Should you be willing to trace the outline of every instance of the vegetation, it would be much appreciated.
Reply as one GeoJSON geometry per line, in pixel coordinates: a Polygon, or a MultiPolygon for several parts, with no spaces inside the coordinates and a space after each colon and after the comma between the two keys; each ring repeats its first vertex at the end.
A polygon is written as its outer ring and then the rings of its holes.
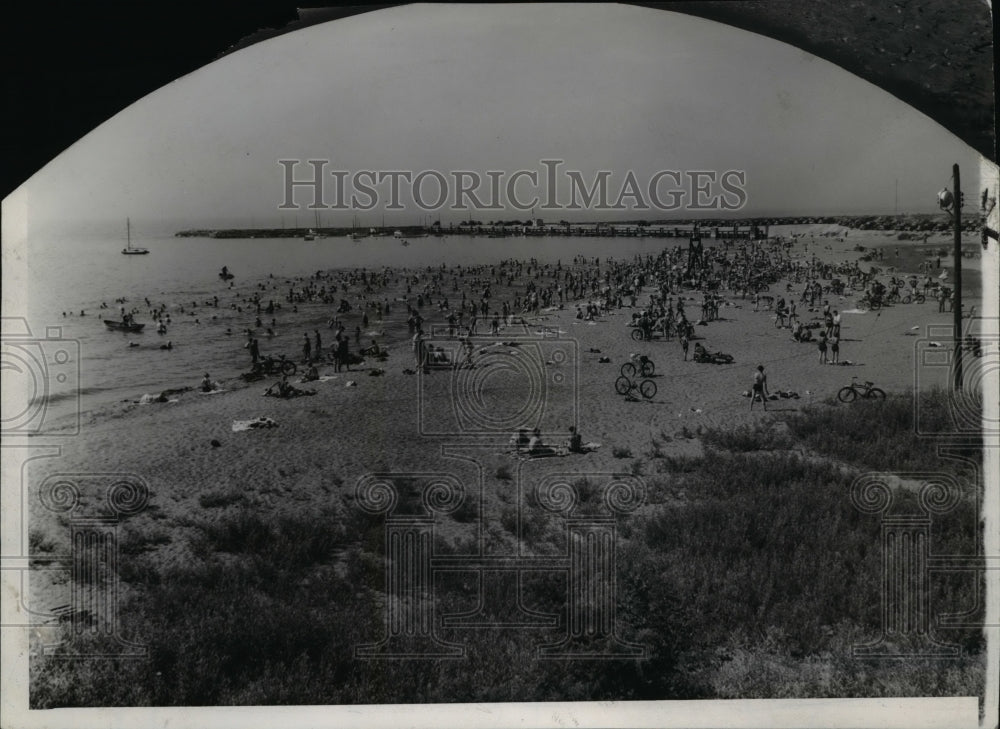
{"type": "MultiPolygon", "coordinates": [[[[903,658],[891,661],[855,658],[851,649],[881,636],[881,522],[851,505],[850,486],[863,470],[949,470],[966,479],[970,470],[934,458],[926,440],[913,436],[912,403],[891,397],[884,403],[820,404],[783,423],[704,433],[702,456],[666,455],[664,435],[647,452],[647,505],[618,522],[617,637],[645,649],[645,657],[609,661],[539,657],[538,645],[559,643],[566,627],[504,628],[437,627],[440,641],[465,648],[464,659],[365,660],[355,657],[356,647],[377,642],[386,634],[384,520],[344,503],[319,514],[291,515],[256,510],[223,494],[203,496],[205,513],[175,525],[173,535],[186,534],[187,560],[155,560],[156,549],[175,548],[159,520],[151,532],[132,527],[124,534],[120,575],[129,588],[120,623],[126,639],[148,646],[149,660],[67,661],[37,656],[32,662],[32,707],[78,706],[336,703],[960,695],[983,694],[985,649],[981,629],[935,628],[939,638],[962,647],[960,659],[903,658]]],[[[496,524],[487,525],[487,539],[518,540],[534,554],[564,554],[566,521],[541,509],[530,489],[524,504],[504,506],[496,524]]],[[[480,604],[478,579],[470,572],[449,572],[435,581],[437,615],[481,610],[485,622],[512,618],[517,604],[509,590],[490,593],[480,604]]],[[[949,512],[933,517],[934,553],[970,556],[979,550],[978,483],[949,512]]],[[[930,600],[936,615],[974,610],[966,622],[982,621],[981,577],[969,572],[933,576],[930,600]]],[[[568,610],[566,573],[524,572],[520,605],[537,614],[555,615],[564,627],[568,610]]],[[[605,515],[601,486],[591,478],[575,482],[577,517],[605,515]]],[[[436,535],[437,554],[473,554],[475,541],[436,535]]],[[[398,503],[399,514],[417,514],[421,508],[415,483],[398,503]]],[[[453,525],[476,520],[472,502],[452,512],[453,525]]],[[[916,492],[899,492],[894,509],[917,510],[916,492]]],[[[928,417],[943,417],[944,398],[931,394],[928,417]]],[[[70,639],[67,630],[66,652],[94,639],[70,639]]]]}

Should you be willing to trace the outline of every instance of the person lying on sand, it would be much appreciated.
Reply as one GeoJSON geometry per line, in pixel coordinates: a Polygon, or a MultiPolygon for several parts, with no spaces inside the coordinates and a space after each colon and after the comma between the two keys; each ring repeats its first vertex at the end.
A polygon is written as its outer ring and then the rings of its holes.
{"type": "Polygon", "coordinates": [[[299,396],[312,395],[316,394],[316,390],[301,390],[288,383],[287,376],[283,376],[282,380],[269,387],[263,395],[284,398],[290,398],[299,396]]]}

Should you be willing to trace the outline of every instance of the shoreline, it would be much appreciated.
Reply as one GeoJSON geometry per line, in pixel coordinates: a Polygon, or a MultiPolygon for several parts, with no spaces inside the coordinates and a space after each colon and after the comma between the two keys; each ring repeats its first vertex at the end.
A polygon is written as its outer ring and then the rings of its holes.
{"type": "MultiPolygon", "coordinates": [[[[545,223],[540,219],[494,221],[484,224],[480,221],[453,223],[429,226],[365,226],[361,228],[341,226],[321,226],[285,228],[222,228],[186,229],[175,232],[176,237],[243,238],[353,237],[357,240],[373,237],[395,237],[399,238],[456,235],[484,235],[498,238],[520,235],[539,237],[592,237],[596,236],[625,237],[676,238],[688,237],[694,228],[698,228],[704,238],[733,239],[744,237],[754,228],[820,226],[837,226],[858,231],[878,231],[900,233],[939,233],[952,231],[952,224],[939,213],[930,214],[793,216],[766,216],[731,218],[636,219],[606,221],[545,223]]],[[[981,230],[982,223],[977,215],[967,215],[962,222],[962,233],[973,233],[981,230]]]]}
{"type": "MultiPolygon", "coordinates": [[[[144,395],[155,396],[162,390],[194,387],[204,370],[210,371],[215,379],[228,383],[230,389],[243,389],[237,373],[245,370],[244,361],[249,356],[242,350],[246,340],[244,326],[252,326],[253,314],[221,306],[215,309],[202,307],[202,316],[211,315],[213,320],[206,320],[185,335],[185,322],[194,322],[198,311],[190,311],[185,315],[174,312],[176,320],[168,334],[161,337],[151,337],[156,324],[149,324],[133,355],[156,349],[168,339],[189,353],[193,346],[195,355],[205,347],[191,336],[215,343],[212,361],[191,362],[191,379],[176,379],[160,383],[159,390],[134,391],[125,401],[126,407],[144,395]]],[[[899,240],[870,231],[848,231],[837,226],[777,228],[777,233],[793,236],[795,256],[801,261],[812,257],[827,263],[858,259],[875,249],[883,250],[884,260],[860,264],[864,267],[876,265],[888,276],[890,272],[902,275],[915,270],[917,263],[933,258],[932,253],[944,249],[948,241],[933,234],[926,244],[921,240],[899,240]],[[863,242],[864,251],[856,251],[853,247],[863,242]],[[903,254],[901,259],[894,252],[903,254]]],[[[267,337],[258,330],[262,354],[284,354],[297,362],[302,332],[320,331],[328,346],[334,333],[328,326],[329,320],[338,318],[333,306],[312,302],[293,304],[281,299],[286,287],[299,286],[312,279],[304,274],[273,279],[263,275],[240,280],[238,288],[226,291],[226,300],[245,303],[250,294],[261,292],[266,285],[276,300],[278,324],[273,337],[267,337]]],[[[410,337],[405,328],[406,315],[403,300],[409,296],[415,303],[416,291],[406,294],[405,288],[387,289],[381,298],[395,305],[394,312],[378,322],[373,315],[367,328],[362,328],[362,346],[366,346],[373,336],[394,353],[388,367],[397,371],[410,361],[410,337]]],[[[981,302],[980,262],[976,259],[963,260],[963,271],[970,279],[965,288],[966,309],[981,302]]],[[[97,401],[84,411],[85,422],[96,423],[95,418],[114,414],[123,403],[121,398],[97,401]]],[[[554,311],[531,322],[543,324],[549,316],[559,322],[558,327],[576,337],[583,331],[565,320],[565,312],[554,311]]],[[[918,307],[893,307],[909,314],[925,311],[933,321],[952,322],[950,313],[937,317],[936,305],[926,304],[918,307]]],[[[356,310],[343,316],[352,351],[356,348],[355,331],[360,315],[356,310]]],[[[722,314],[729,308],[752,308],[752,301],[724,291],[726,302],[722,314]]],[[[422,309],[430,325],[444,325],[443,313],[434,306],[422,309]]],[[[321,283],[328,283],[350,273],[355,269],[330,269],[322,273],[321,283]]],[[[738,353],[741,348],[739,339],[725,335],[723,351],[738,353]]],[[[844,309],[856,308],[850,304],[859,294],[848,290],[839,300],[844,309]]],[[[505,259],[498,256],[497,260],[475,266],[466,266],[467,270],[495,268],[505,259]]],[[[697,327],[697,335],[710,338],[719,329],[715,326],[697,327]]],[[[420,275],[423,271],[415,268],[394,269],[394,276],[420,275]]],[[[630,351],[633,343],[625,339],[612,345],[616,352],[630,351]]],[[[513,299],[513,294],[504,287],[497,291],[496,299],[513,299]]],[[[576,305],[584,304],[592,298],[565,303],[566,311],[573,313],[576,305]]],[[[691,303],[701,296],[695,290],[684,294],[691,303]]],[[[592,266],[573,261],[565,265],[564,269],[592,266]]],[[[951,259],[942,256],[942,269],[951,270],[951,259]]],[[[888,310],[868,316],[873,319],[888,317],[888,310]]],[[[186,295],[166,296],[170,299],[188,300],[186,295]]],[[[478,331],[488,330],[488,324],[482,320],[478,331]]],[[[166,355],[175,359],[181,354],[179,350],[166,355]]],[[[591,345],[581,340],[581,350],[585,350],[591,345]]],[[[640,304],[648,298],[647,290],[640,298],[640,304]]],[[[801,291],[801,284],[793,285],[796,294],[801,291]]],[[[609,319],[621,319],[615,311],[609,319]]],[[[679,242],[667,249],[685,245],[679,242]]],[[[624,260],[607,257],[605,261],[624,260]]],[[[942,281],[947,285],[950,277],[942,281]]]]}

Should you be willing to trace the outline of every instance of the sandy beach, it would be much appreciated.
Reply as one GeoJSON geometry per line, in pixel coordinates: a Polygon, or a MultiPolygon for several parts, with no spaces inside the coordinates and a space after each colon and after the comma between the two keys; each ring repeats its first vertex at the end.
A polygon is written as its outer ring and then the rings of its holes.
{"type": "MultiPolygon", "coordinates": [[[[58,468],[65,472],[70,463],[86,472],[134,473],[147,481],[159,522],[199,511],[198,497],[209,492],[239,492],[248,502],[269,509],[306,511],[352,493],[357,480],[367,473],[450,468],[440,449],[449,439],[422,435],[418,409],[420,386],[430,393],[446,390],[454,372],[448,368],[419,375],[403,373],[414,364],[404,323],[398,324],[381,339],[391,341],[389,360],[358,365],[337,374],[331,364],[318,368],[324,380],[296,386],[316,390],[315,396],[284,399],[262,396],[276,376],[247,384],[238,377],[212,372],[222,391],[209,395],[198,392],[199,372],[187,383],[164,382],[164,388],[188,385],[193,390],[171,396],[171,403],[118,403],[84,416],[81,436],[67,441],[58,468]],[[234,421],[271,418],[278,427],[233,432],[234,421]],[[384,375],[370,376],[372,368],[384,369],[384,375]]],[[[730,428],[799,409],[831,397],[854,377],[872,381],[888,392],[913,388],[915,342],[926,338],[927,326],[952,323],[952,313],[939,313],[937,302],[891,306],[876,312],[858,310],[859,291],[843,296],[827,295],[832,308],[843,312],[841,366],[819,364],[816,344],[792,341],[789,328],[776,328],[773,312],[755,311],[752,300],[727,293],[717,321],[695,326],[696,338],[710,350],[730,353],[736,360],[730,365],[701,364],[684,358],[678,340],[641,342],[630,339],[631,308],[612,309],[593,322],[577,319],[573,301],[560,310],[547,310],[492,338],[488,333],[473,338],[477,350],[486,351],[500,341],[543,333],[542,342],[572,341],[578,361],[558,365],[576,370],[578,421],[583,440],[602,444],[594,453],[531,461],[532,475],[556,471],[616,471],[623,467],[612,451],[626,448],[639,457],[653,441],[669,435],[668,452],[689,453],[698,448],[697,435],[702,428],[730,428]],[[654,361],[657,394],[651,401],[630,402],[614,392],[613,383],[631,354],[644,354],[654,361]],[[757,364],[765,365],[770,391],[796,392],[799,397],[773,400],[767,413],[750,409],[745,394],[757,364]]],[[[854,245],[887,246],[886,267],[897,248],[909,251],[947,246],[949,237],[937,233],[926,243],[902,240],[880,231],[846,231],[832,225],[773,231],[772,235],[799,235],[792,256],[838,262],[858,260],[854,245]]],[[[316,320],[331,317],[333,306],[306,304],[297,314],[281,311],[287,332],[284,345],[298,346],[298,330],[312,332],[316,320]]],[[[502,449],[486,448],[484,470],[489,473],[512,459],[502,449]]],[[[803,285],[778,282],[769,293],[797,301],[803,285]]],[[[799,303],[799,317],[805,324],[822,321],[821,312],[799,303]]],[[[234,367],[247,363],[242,338],[232,337],[234,367]]],[[[693,322],[702,299],[697,291],[684,293],[693,322]]],[[[50,475],[44,458],[31,471],[33,485],[50,475]]],[[[425,311],[427,330],[444,324],[444,315],[425,311]]],[[[356,312],[342,317],[349,333],[361,315],[356,312]]],[[[164,549],[164,557],[184,549],[181,539],[164,549]]],[[[32,528],[42,528],[47,515],[35,512],[32,528]]],[[[978,292],[966,292],[967,307],[978,303],[978,292]]],[[[51,528],[50,538],[59,542],[61,529],[51,528]]],[[[150,516],[138,515],[136,527],[150,516]]],[[[638,297],[643,304],[651,288],[638,297]]]]}

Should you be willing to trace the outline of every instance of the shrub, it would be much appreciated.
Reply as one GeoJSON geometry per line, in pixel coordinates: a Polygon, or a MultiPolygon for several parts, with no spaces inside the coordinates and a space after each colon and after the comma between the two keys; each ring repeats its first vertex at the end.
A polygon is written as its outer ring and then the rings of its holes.
{"type": "Polygon", "coordinates": [[[234,491],[229,492],[210,492],[199,496],[199,505],[203,508],[221,508],[243,502],[246,498],[242,493],[234,491]]]}
{"type": "MultiPolygon", "coordinates": [[[[905,471],[944,470],[965,475],[968,467],[953,460],[938,457],[936,449],[928,446],[927,439],[916,435],[913,395],[892,394],[885,401],[859,400],[853,403],[809,408],[788,418],[787,423],[792,436],[816,452],[867,469],[905,471]]],[[[951,432],[950,395],[940,390],[919,392],[921,427],[931,431],[951,432]]],[[[978,458],[977,448],[969,451],[978,458]]]]}

